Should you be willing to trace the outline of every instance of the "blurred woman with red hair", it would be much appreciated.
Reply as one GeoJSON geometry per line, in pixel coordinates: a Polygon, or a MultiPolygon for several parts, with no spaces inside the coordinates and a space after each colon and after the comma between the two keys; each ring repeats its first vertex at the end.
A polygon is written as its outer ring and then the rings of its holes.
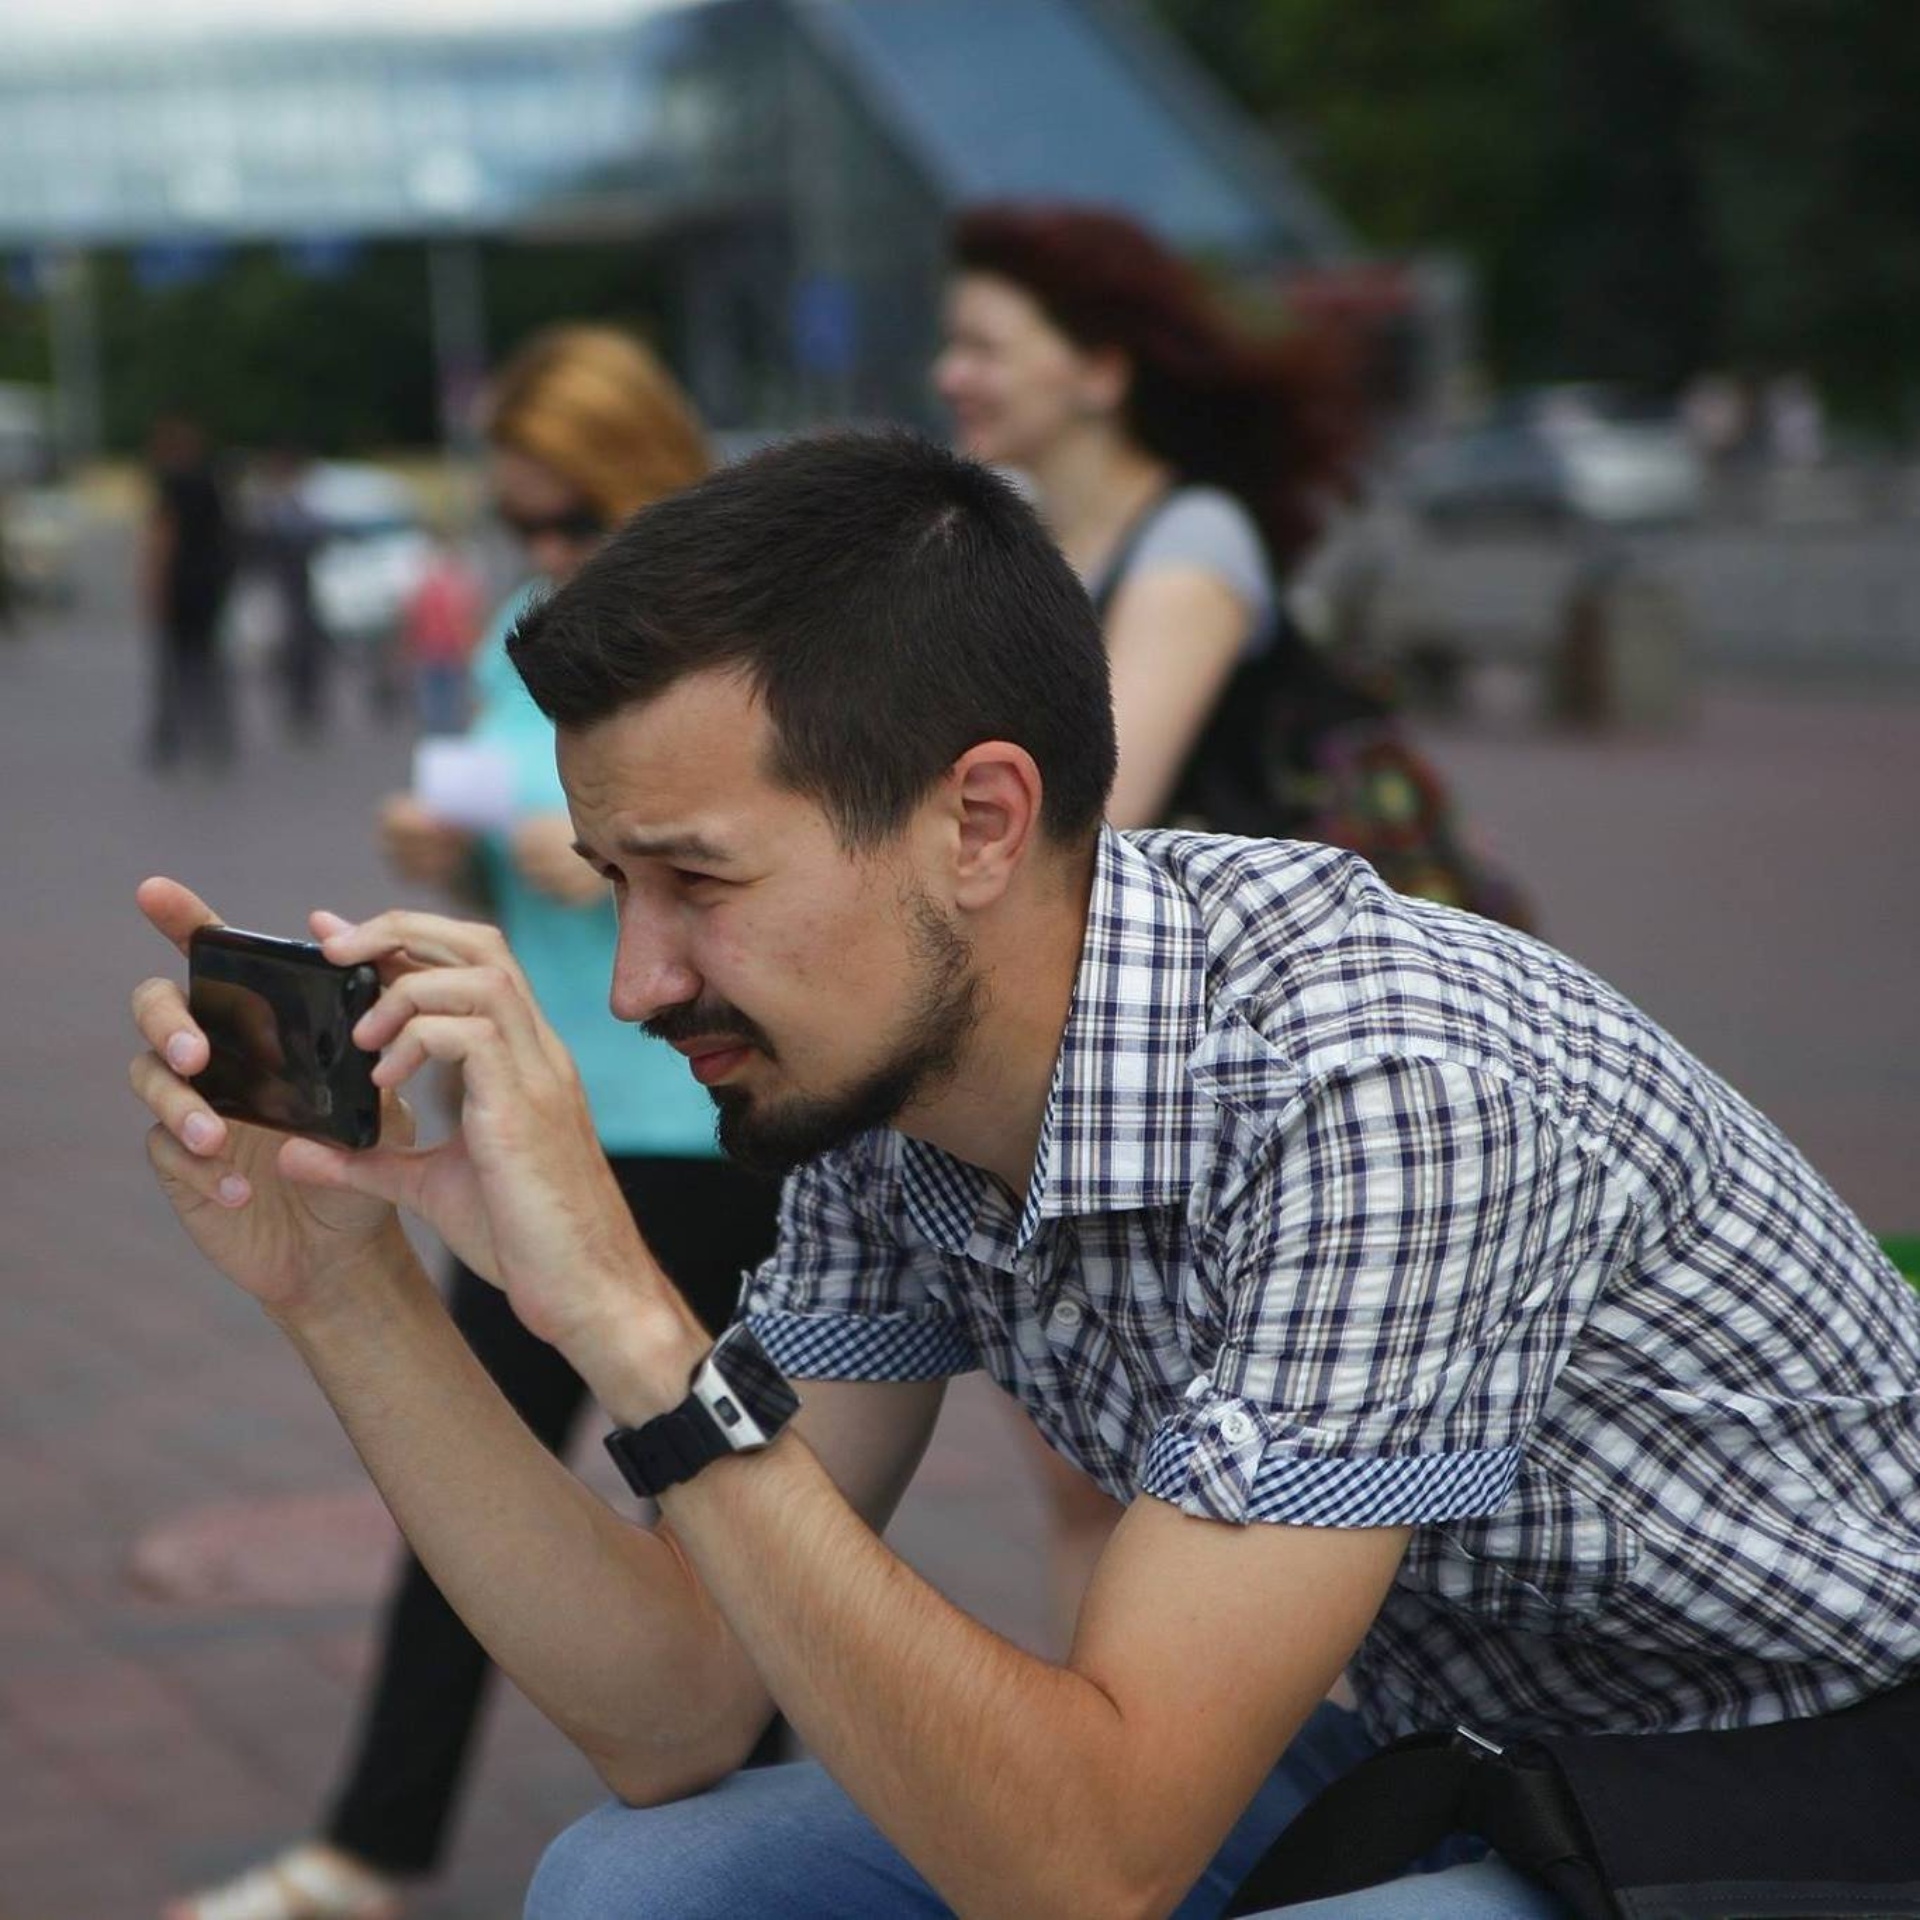
{"type": "Polygon", "coordinates": [[[1273,345],[1256,342],[1224,317],[1199,274],[1134,222],[1113,212],[1079,206],[992,204],[962,214],[954,230],[945,344],[934,375],[967,452],[1031,477],[1040,509],[1101,610],[1110,648],[1121,765],[1109,815],[1116,827],[1148,826],[1199,812],[1188,789],[1209,760],[1206,732],[1237,666],[1288,641],[1278,585],[1316,539],[1331,501],[1351,488],[1352,394],[1325,342],[1295,336],[1273,345]]]}
{"type": "MultiPolygon", "coordinates": [[[[1317,537],[1330,504],[1350,487],[1353,410],[1325,342],[1256,343],[1223,316],[1199,274],[1133,221],[1112,212],[1078,206],[994,204],[963,213],[953,230],[945,344],[934,377],[968,454],[1026,475],[1039,508],[1099,609],[1108,641],[1120,755],[1108,819],[1121,829],[1195,820],[1225,831],[1275,832],[1275,826],[1222,817],[1207,789],[1210,773],[1236,756],[1215,730],[1234,724],[1228,689],[1237,672],[1279,649],[1302,649],[1281,608],[1281,582],[1317,537]]],[[[1031,1435],[1052,1522],[1054,1603],[1061,1628],[1071,1627],[1086,1580],[1121,1510],[1105,1494],[1031,1435]]]]}

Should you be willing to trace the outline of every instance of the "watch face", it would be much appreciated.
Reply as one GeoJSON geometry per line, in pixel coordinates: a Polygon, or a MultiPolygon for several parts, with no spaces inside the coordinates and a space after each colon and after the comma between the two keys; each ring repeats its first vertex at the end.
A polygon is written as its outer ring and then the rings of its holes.
{"type": "Polygon", "coordinates": [[[744,1325],[736,1324],[723,1334],[700,1373],[697,1388],[701,1401],[735,1448],[762,1445],[778,1433],[798,1409],[800,1401],[782,1373],[744,1325]]]}

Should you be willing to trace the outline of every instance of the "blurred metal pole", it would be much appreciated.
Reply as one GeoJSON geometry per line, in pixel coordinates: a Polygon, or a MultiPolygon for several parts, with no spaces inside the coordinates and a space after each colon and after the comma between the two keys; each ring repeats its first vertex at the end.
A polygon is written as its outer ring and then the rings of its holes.
{"type": "Polygon", "coordinates": [[[48,305],[56,435],[63,472],[68,473],[97,456],[101,446],[101,375],[97,319],[90,258],[82,248],[59,249],[52,257],[48,291],[48,305]]]}
{"type": "Polygon", "coordinates": [[[446,452],[461,457],[475,452],[479,439],[473,412],[485,372],[487,349],[485,306],[479,248],[472,236],[458,235],[429,240],[426,247],[429,288],[430,321],[441,438],[446,452]]]}

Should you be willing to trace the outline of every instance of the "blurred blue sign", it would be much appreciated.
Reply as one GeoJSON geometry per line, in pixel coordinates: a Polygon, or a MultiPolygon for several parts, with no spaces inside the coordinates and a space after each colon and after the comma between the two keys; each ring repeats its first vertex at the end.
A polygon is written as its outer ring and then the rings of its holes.
{"type": "Polygon", "coordinates": [[[49,276],[39,254],[26,252],[8,257],[5,278],[8,291],[20,301],[37,301],[46,294],[49,276]]]}
{"type": "Polygon", "coordinates": [[[225,248],[202,242],[151,243],[135,249],[130,259],[136,284],[146,291],[166,291],[201,283],[218,270],[225,258],[225,248]]]}
{"type": "Polygon", "coordinates": [[[289,243],[282,248],[282,258],[288,269],[304,278],[315,280],[333,280],[346,276],[359,262],[362,252],[361,243],[351,238],[321,235],[308,237],[289,243]]]}
{"type": "Polygon", "coordinates": [[[857,348],[857,302],[852,282],[840,275],[816,274],[802,279],[794,290],[791,318],[794,357],[803,372],[831,377],[844,376],[853,369],[857,348]]]}

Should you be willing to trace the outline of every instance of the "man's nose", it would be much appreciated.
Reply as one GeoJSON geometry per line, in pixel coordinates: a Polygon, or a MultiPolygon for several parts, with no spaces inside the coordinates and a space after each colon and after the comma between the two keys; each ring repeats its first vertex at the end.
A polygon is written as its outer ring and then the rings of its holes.
{"type": "Polygon", "coordinates": [[[667,1008],[697,999],[702,980],[678,945],[656,927],[623,925],[616,953],[610,1003],[614,1016],[628,1023],[642,1023],[667,1008]]]}

